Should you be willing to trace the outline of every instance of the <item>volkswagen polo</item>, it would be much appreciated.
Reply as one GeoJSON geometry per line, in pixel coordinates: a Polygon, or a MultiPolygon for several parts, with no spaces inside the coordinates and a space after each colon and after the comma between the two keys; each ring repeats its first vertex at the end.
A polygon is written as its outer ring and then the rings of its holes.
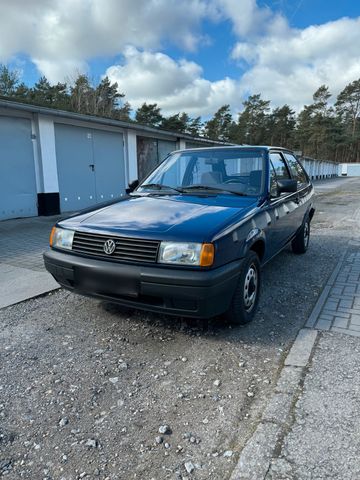
{"type": "Polygon", "coordinates": [[[181,316],[207,318],[223,314],[233,323],[242,324],[249,322],[255,314],[259,298],[261,282],[261,267],[290,243],[295,254],[305,253],[309,244],[311,220],[314,214],[313,187],[305,170],[292,152],[282,148],[255,146],[232,146],[174,151],[141,182],[132,182],[127,195],[114,202],[83,211],[57,223],[51,231],[50,248],[44,255],[45,266],[61,286],[74,292],[115,302],[126,306],[181,316]]]}

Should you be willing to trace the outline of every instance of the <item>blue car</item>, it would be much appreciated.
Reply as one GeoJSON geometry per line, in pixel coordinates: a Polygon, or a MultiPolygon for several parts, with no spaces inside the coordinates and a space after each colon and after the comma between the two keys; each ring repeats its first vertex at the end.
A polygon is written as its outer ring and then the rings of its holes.
{"type": "Polygon", "coordinates": [[[72,291],[144,310],[189,317],[208,318],[222,314],[234,324],[245,324],[253,318],[258,304],[261,284],[261,267],[290,243],[294,252],[300,254],[305,253],[309,245],[310,223],[314,213],[313,197],[314,189],[303,167],[292,152],[283,148],[252,146],[232,146],[176,151],[169,155],[144,181],[131,184],[127,195],[114,202],[81,212],[56,224],[51,233],[50,248],[44,255],[45,266],[61,286],[72,291]]]}

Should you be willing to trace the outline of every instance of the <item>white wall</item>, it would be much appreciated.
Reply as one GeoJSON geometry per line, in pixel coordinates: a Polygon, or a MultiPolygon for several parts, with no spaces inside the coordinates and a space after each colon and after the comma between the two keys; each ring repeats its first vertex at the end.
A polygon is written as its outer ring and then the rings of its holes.
{"type": "Polygon", "coordinates": [[[322,179],[335,177],[339,174],[338,171],[338,164],[328,161],[322,161],[314,159],[307,157],[303,158],[300,158],[301,162],[309,176],[311,180],[318,179],[322,179]]]}
{"type": "Polygon", "coordinates": [[[185,139],[180,138],[178,142],[179,146],[178,148],[181,150],[186,149],[186,143],[185,139]]]}
{"type": "Polygon", "coordinates": [[[137,179],[138,179],[137,151],[137,135],[136,131],[132,130],[128,130],[126,134],[126,164],[127,180],[129,183],[137,179]]]}
{"type": "Polygon", "coordinates": [[[55,135],[54,122],[52,118],[47,116],[39,115],[38,118],[38,136],[39,134],[38,142],[40,153],[42,167],[43,181],[43,189],[44,193],[59,192],[59,188],[56,157],[55,142],[55,135]]]}

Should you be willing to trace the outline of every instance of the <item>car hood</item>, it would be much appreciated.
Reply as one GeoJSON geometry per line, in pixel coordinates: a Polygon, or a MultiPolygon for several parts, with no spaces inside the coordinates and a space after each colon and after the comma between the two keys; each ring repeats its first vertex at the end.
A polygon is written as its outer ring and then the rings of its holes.
{"type": "Polygon", "coordinates": [[[224,195],[206,197],[194,196],[142,196],[126,198],[109,206],[89,212],[83,213],[61,222],[61,226],[83,231],[100,232],[136,237],[145,237],[149,238],[191,241],[210,241],[213,236],[255,207],[258,199],[251,197],[244,197],[224,195]]]}

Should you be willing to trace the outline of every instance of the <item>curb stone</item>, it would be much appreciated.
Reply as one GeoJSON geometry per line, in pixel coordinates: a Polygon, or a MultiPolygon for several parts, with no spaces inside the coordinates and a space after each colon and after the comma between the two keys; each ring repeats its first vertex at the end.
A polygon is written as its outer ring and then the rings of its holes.
{"type": "Polygon", "coordinates": [[[269,469],[273,453],[279,440],[282,436],[288,424],[292,406],[296,400],[300,384],[313,351],[319,332],[315,330],[310,330],[305,328],[300,330],[295,340],[285,361],[285,366],[281,373],[275,388],[275,392],[271,398],[264,411],[260,423],[252,436],[247,442],[241,453],[237,464],[231,475],[230,480],[259,480],[264,479],[269,469]]]}
{"type": "Polygon", "coordinates": [[[339,272],[343,263],[347,253],[347,248],[342,254],[335,267],[327,282],[310,315],[307,321],[305,326],[309,328],[313,328],[317,320],[319,315],[332,287],[339,272]]]}
{"type": "Polygon", "coordinates": [[[300,367],[305,367],[309,360],[318,333],[317,330],[301,329],[298,334],[294,342],[290,351],[285,360],[284,364],[285,366],[300,367]]]}

